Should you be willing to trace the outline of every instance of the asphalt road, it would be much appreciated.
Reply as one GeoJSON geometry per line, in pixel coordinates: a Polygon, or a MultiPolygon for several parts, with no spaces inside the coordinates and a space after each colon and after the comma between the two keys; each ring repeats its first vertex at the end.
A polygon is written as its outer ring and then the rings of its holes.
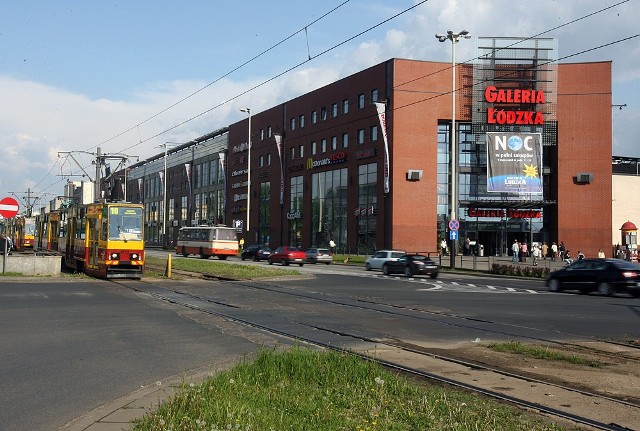
{"type": "MultiPolygon", "coordinates": [[[[3,342],[0,351],[0,429],[13,431],[32,430],[53,430],[103,404],[159,380],[191,370],[236,360],[265,344],[288,343],[273,336],[172,304],[166,303],[114,283],[89,279],[1,279],[0,283],[0,335],[3,342]]],[[[278,281],[237,283],[193,280],[173,281],[148,279],[149,284],[193,291],[235,306],[229,309],[267,325],[296,323],[300,328],[324,327],[379,339],[390,338],[426,345],[469,343],[478,338],[482,340],[519,338],[565,340],[587,340],[597,336],[612,339],[640,339],[640,300],[625,296],[611,297],[546,292],[541,281],[472,276],[446,273],[434,280],[427,277],[386,277],[379,273],[330,265],[305,265],[306,271],[315,273],[311,278],[278,281]]]]}

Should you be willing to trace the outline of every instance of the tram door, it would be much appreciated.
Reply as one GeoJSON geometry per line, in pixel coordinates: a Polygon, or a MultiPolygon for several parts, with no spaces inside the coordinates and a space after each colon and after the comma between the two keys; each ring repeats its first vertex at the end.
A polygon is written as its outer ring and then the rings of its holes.
{"type": "Polygon", "coordinates": [[[89,268],[96,269],[98,266],[98,244],[100,231],[98,225],[98,218],[88,218],[89,224],[89,235],[87,243],[89,248],[89,254],[87,267],[89,268]]]}

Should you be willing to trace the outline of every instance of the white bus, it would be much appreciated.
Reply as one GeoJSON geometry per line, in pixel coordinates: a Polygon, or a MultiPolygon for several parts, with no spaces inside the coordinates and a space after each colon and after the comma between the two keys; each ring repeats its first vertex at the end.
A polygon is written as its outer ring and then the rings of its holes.
{"type": "Polygon", "coordinates": [[[239,245],[235,228],[217,225],[219,226],[184,227],[179,230],[176,249],[176,254],[181,254],[185,257],[191,254],[198,255],[203,259],[207,259],[211,256],[216,256],[221,260],[225,260],[229,256],[233,256],[238,254],[239,245]]]}

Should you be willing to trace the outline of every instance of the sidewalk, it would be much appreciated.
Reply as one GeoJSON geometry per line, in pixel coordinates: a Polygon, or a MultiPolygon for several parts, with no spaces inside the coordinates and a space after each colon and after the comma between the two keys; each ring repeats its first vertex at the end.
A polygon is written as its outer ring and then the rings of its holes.
{"type": "MultiPolygon", "coordinates": [[[[455,258],[455,269],[469,270],[483,272],[490,272],[493,264],[534,267],[533,258],[528,256],[525,262],[513,262],[511,256],[479,256],[457,255],[455,258]]],[[[538,258],[536,268],[548,268],[552,271],[565,267],[566,263],[560,260],[553,261],[551,258],[544,259],[538,258]]],[[[444,270],[450,268],[450,255],[431,256],[444,270]]]]}

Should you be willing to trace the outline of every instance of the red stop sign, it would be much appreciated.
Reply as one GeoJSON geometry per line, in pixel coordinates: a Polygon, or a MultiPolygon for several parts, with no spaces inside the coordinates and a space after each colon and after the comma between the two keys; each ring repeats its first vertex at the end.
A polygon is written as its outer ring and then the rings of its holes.
{"type": "Polygon", "coordinates": [[[6,218],[11,218],[17,215],[19,209],[19,205],[17,201],[13,198],[9,197],[5,197],[0,200],[0,215],[6,218]]]}

